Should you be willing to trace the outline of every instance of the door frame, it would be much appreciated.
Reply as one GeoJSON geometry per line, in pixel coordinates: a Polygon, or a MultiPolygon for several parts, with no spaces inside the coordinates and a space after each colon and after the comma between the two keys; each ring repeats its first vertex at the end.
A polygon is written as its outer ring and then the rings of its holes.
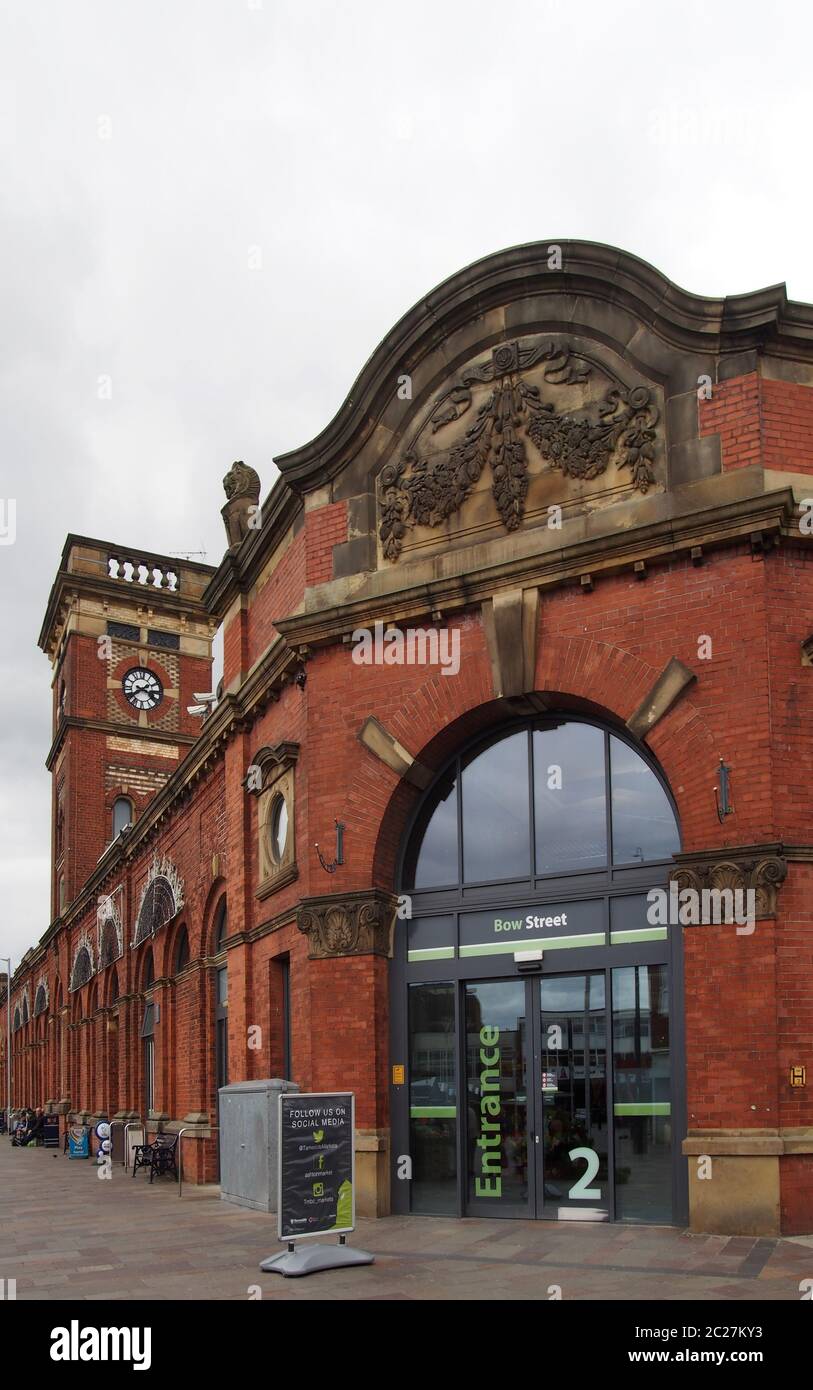
{"type": "MultiPolygon", "coordinates": [[[[613,1141],[608,1147],[609,1221],[616,1221],[614,1107],[612,1049],[613,970],[632,966],[665,965],[669,973],[669,1006],[672,1170],[671,1177],[672,1225],[685,1226],[688,1221],[688,1168],[682,1157],[682,1142],[686,1133],[686,1057],[683,1003],[683,958],[680,928],[671,928],[668,943],[645,943],[560,951],[555,972],[547,960],[541,974],[512,973],[507,958],[504,971],[496,970],[494,957],[430,962],[406,970],[405,932],[391,964],[391,1059],[404,1079],[390,1082],[391,1117],[392,1214],[431,1214],[412,1208],[411,1183],[399,1180],[400,1157],[411,1154],[409,989],[412,985],[443,984],[453,986],[457,1112],[455,1149],[457,1172],[456,1202],[447,1215],[496,1218],[500,1213],[483,1211],[471,1212],[467,1199],[467,1118],[460,1114],[465,1107],[466,1056],[464,992],[466,984],[496,980],[529,980],[606,972],[605,1008],[608,1043],[607,1090],[608,1124],[613,1141]]],[[[535,1220],[530,1210],[506,1214],[535,1220]]]]}
{"type": "MultiPolygon", "coordinates": [[[[527,1199],[525,1204],[502,1204],[498,1210],[484,1198],[469,1198],[469,1104],[460,1104],[458,1110],[462,1162],[459,1167],[463,1215],[471,1218],[556,1220],[544,1212],[545,1196],[545,1110],[542,1095],[542,983],[549,980],[595,976],[604,978],[605,1094],[607,1145],[606,1214],[595,1219],[603,1223],[615,1221],[615,1142],[613,1097],[611,967],[595,967],[591,970],[578,968],[523,976],[502,975],[457,981],[462,1026],[458,1032],[458,1063],[462,1083],[461,1098],[468,1097],[468,1038],[465,1028],[465,1001],[467,988],[478,984],[523,983],[525,988],[526,1051],[525,1058],[527,1199]]],[[[585,1032],[584,1057],[589,1081],[589,1032],[585,1032]]],[[[564,1216],[561,1220],[587,1218],[564,1216]]]]}

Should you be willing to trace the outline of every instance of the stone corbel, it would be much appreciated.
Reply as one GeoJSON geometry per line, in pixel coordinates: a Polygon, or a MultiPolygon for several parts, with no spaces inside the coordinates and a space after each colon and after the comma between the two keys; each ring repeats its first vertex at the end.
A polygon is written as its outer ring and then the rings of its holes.
{"type": "Polygon", "coordinates": [[[534,588],[498,592],[482,603],[482,617],[492,670],[494,696],[506,698],[520,696],[534,689],[535,678],[539,590],[534,588]]]}
{"type": "Polygon", "coordinates": [[[397,897],[382,890],[375,889],[358,892],[339,893],[303,900],[297,910],[297,926],[309,939],[309,959],[323,959],[373,954],[391,959],[397,897]]]}
{"type": "Polygon", "coordinates": [[[759,919],[776,916],[778,891],[787,876],[788,862],[781,852],[783,847],[779,844],[765,844],[674,855],[674,866],[669,873],[669,881],[675,883],[680,891],[688,887],[700,893],[704,890],[753,890],[755,894],[755,917],[759,919]]]}

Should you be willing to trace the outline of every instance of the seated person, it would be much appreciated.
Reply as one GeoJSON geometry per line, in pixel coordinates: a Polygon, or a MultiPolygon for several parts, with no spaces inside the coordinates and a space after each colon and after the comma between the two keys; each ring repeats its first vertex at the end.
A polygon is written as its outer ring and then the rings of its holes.
{"type": "Polygon", "coordinates": [[[21,1146],[27,1142],[26,1136],[34,1118],[34,1113],[29,1107],[19,1112],[15,1124],[14,1131],[14,1135],[12,1139],[12,1146],[21,1146]]]}
{"type": "Polygon", "coordinates": [[[44,1126],[44,1112],[42,1107],[38,1107],[34,1115],[25,1140],[26,1145],[35,1146],[41,1142],[44,1126]]]}

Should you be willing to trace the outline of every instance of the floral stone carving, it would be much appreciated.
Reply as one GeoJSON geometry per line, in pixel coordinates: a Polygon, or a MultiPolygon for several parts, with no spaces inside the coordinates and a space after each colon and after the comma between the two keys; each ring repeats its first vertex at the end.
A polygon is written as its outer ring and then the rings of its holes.
{"type": "Polygon", "coordinates": [[[743,851],[735,849],[724,850],[699,856],[688,855],[676,857],[675,867],[670,870],[668,881],[676,883],[679,891],[690,887],[699,894],[706,890],[754,890],[755,919],[776,916],[778,890],[786,878],[788,867],[787,860],[779,854],[770,852],[771,847],[761,848],[757,846],[743,851]]]}
{"type": "Polygon", "coordinates": [[[323,897],[303,900],[297,911],[297,926],[309,938],[309,958],[314,959],[370,954],[391,957],[393,929],[398,899],[392,895],[378,890],[363,893],[327,895],[323,897]]]}
{"type": "Polygon", "coordinates": [[[429,415],[398,462],[386,465],[379,478],[380,537],[386,559],[397,560],[409,526],[438,526],[461,507],[487,466],[491,468],[493,496],[502,522],[509,531],[516,529],[522,520],[528,489],[528,440],[549,465],[571,479],[591,479],[606,471],[611,461],[630,469],[633,486],[643,493],[655,482],[658,413],[649,386],[627,386],[618,379],[601,400],[579,415],[558,411],[525,376],[530,368],[543,363],[543,381],[558,386],[573,386],[588,380],[594,365],[585,356],[547,339],[527,347],[515,341],[494,348],[489,362],[469,368],[437,398],[429,415]],[[426,431],[435,436],[465,415],[473,403],[472,388],[484,383],[494,383],[473,422],[444,452],[428,454],[421,442],[426,431]]]}

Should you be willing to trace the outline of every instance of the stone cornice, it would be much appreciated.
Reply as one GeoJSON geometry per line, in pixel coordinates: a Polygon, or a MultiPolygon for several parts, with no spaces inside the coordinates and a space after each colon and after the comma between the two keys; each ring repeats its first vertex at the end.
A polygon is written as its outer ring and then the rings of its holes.
{"type": "Polygon", "coordinates": [[[136,547],[121,547],[111,542],[70,534],[66,537],[58,571],[51,588],[38,641],[40,648],[47,652],[52,643],[61,608],[69,591],[81,588],[84,593],[92,593],[101,599],[117,603],[126,597],[130,602],[136,594],[145,606],[174,613],[183,610],[205,617],[206,609],[201,597],[187,592],[182,587],[177,591],[145,585],[126,584],[120,579],[114,579],[69,567],[72,551],[78,548],[114,553],[120,551],[134,554],[146,564],[165,568],[170,564],[179,572],[184,571],[192,573],[202,581],[216,573],[213,566],[163,555],[136,547]]]}
{"type": "Polygon", "coordinates": [[[787,1154],[813,1154],[813,1127],[775,1129],[724,1129],[690,1130],[682,1144],[682,1151],[685,1156],[769,1156],[787,1154]]]}
{"type": "MultiPolygon", "coordinates": [[[[792,533],[797,543],[801,538],[793,523],[796,508],[792,489],[786,488],[727,500],[721,505],[673,515],[633,529],[618,529],[550,551],[534,550],[534,531],[519,533],[503,545],[510,558],[470,567],[462,563],[451,573],[427,580],[425,567],[388,568],[374,577],[380,582],[334,606],[322,604],[316,609],[274,619],[275,625],[290,643],[317,647],[374,621],[403,621],[435,612],[446,613],[479,603],[501,589],[552,588],[579,581],[586,572],[593,576],[631,569],[639,561],[654,563],[680,553],[708,550],[758,535],[761,545],[792,533]]],[[[492,555],[500,546],[489,547],[492,555]]]]}
{"type": "Polygon", "coordinates": [[[95,730],[116,737],[133,737],[141,741],[157,742],[173,745],[191,746],[197,741],[198,735],[150,728],[145,729],[135,724],[127,725],[104,720],[87,719],[64,714],[60,719],[54,740],[45,761],[46,769],[51,770],[62,745],[66,733],[70,727],[95,730]]]}
{"type": "Polygon", "coordinates": [[[62,926],[70,926],[81,917],[107,879],[144,850],[150,839],[170,817],[176,804],[191,794],[195,785],[212,771],[221,758],[227,742],[236,735],[249,729],[270,701],[278,699],[280,690],[292,680],[293,674],[300,666],[302,659],[281,636],[272,644],[236,694],[225,695],[205,723],[201,733],[183,760],[126,835],[112,843],[75,899],[51,925],[40,940],[39,946],[43,948],[62,926]]]}
{"type": "Polygon", "coordinates": [[[508,249],[477,261],[440,284],[402,317],[370,357],[333,420],[309,443],[274,459],[289,486],[302,493],[333,479],[362,448],[391,397],[397,377],[473,317],[521,299],[566,294],[625,308],[642,324],[676,347],[718,354],[738,354],[752,350],[769,351],[775,355],[813,361],[813,306],[789,301],[783,284],[736,296],[710,298],[686,292],[645,261],[617,248],[589,242],[553,238],[508,249]],[[561,269],[550,268],[550,247],[561,249],[561,269]]]}

